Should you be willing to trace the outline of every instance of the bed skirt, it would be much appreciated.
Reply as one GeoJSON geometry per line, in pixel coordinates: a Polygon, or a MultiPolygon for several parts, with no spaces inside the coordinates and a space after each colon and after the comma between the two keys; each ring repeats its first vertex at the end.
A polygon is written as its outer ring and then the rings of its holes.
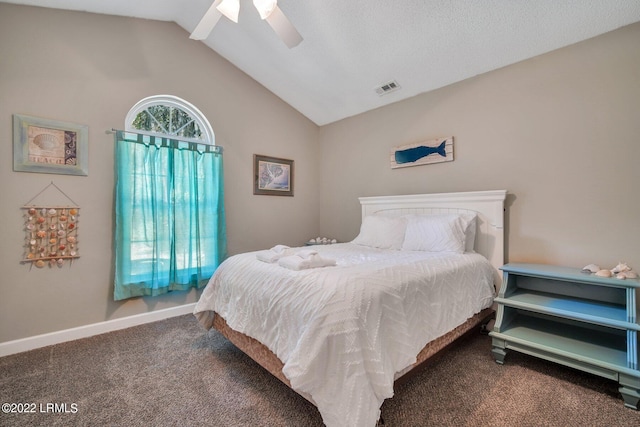
{"type": "MultiPolygon", "coordinates": [[[[216,313],[213,320],[213,327],[229,340],[239,349],[269,372],[288,386],[292,387],[289,381],[282,372],[284,364],[278,357],[262,343],[229,327],[224,318],[216,313]]],[[[489,321],[493,316],[495,311],[491,308],[487,308],[468,319],[463,323],[444,335],[428,343],[418,354],[416,363],[396,374],[395,380],[403,378],[417,367],[448,346],[456,340],[479,325],[489,321]]],[[[313,400],[308,394],[297,392],[302,396],[315,405],[313,400]]]]}

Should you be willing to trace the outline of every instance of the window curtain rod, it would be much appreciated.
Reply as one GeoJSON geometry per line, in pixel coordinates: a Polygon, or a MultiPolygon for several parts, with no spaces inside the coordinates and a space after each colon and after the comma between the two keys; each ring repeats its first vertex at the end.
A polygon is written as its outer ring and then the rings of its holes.
{"type": "Polygon", "coordinates": [[[165,135],[139,132],[125,131],[112,128],[104,132],[108,134],[115,134],[116,139],[118,139],[133,143],[143,144],[148,146],[151,145],[168,147],[200,152],[209,152],[222,155],[223,151],[223,147],[218,145],[208,144],[188,139],[184,139],[172,138],[165,135]]]}

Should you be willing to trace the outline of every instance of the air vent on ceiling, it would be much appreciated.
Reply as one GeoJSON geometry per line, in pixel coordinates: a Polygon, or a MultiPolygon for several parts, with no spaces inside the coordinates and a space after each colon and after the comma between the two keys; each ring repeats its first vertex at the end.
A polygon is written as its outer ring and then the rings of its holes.
{"type": "Polygon", "coordinates": [[[393,80],[393,81],[388,82],[380,86],[375,89],[376,93],[380,96],[387,94],[391,92],[399,90],[401,88],[397,81],[393,80]]]}

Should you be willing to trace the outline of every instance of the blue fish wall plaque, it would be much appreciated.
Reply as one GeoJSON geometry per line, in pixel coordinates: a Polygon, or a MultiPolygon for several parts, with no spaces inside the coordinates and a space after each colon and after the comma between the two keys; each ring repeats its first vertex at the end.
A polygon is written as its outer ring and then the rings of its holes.
{"type": "Polygon", "coordinates": [[[391,167],[396,168],[443,162],[449,161],[453,161],[453,137],[436,139],[414,144],[399,146],[394,149],[391,156],[391,167]]]}

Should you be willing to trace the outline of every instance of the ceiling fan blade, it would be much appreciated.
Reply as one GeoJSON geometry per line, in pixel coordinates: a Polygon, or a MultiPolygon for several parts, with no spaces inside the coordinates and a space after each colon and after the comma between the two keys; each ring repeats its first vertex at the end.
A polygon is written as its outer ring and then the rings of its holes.
{"type": "Polygon", "coordinates": [[[196,27],[191,34],[189,38],[196,40],[202,40],[207,38],[219,20],[222,15],[217,7],[223,0],[215,0],[211,6],[207,11],[196,27]]]}
{"type": "Polygon", "coordinates": [[[299,33],[277,5],[272,13],[265,19],[286,45],[290,48],[297,46],[303,39],[299,33]]]}

